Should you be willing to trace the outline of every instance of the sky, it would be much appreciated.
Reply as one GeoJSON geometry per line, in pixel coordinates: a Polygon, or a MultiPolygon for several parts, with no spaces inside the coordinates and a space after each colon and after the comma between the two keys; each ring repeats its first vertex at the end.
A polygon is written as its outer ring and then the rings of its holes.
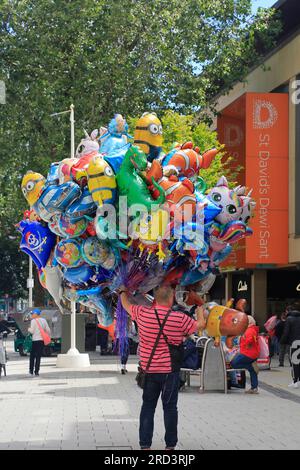
{"type": "Polygon", "coordinates": [[[266,8],[270,7],[276,3],[276,0],[252,0],[252,9],[253,13],[255,13],[258,7],[266,7],[266,8]]]}

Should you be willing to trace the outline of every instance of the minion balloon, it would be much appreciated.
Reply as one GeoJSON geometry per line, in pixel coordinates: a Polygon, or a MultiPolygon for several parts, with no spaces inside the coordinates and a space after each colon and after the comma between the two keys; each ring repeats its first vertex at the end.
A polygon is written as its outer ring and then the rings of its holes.
{"type": "Polygon", "coordinates": [[[163,137],[162,136],[162,125],[156,114],[147,112],[143,114],[141,118],[137,122],[134,133],[134,144],[137,145],[146,153],[148,161],[152,162],[154,159],[158,158],[162,148],[163,137]]]}
{"type": "Polygon", "coordinates": [[[46,180],[42,174],[31,171],[28,171],[24,176],[22,180],[21,187],[24,196],[31,207],[36,203],[40,196],[46,182],[46,180]]]}

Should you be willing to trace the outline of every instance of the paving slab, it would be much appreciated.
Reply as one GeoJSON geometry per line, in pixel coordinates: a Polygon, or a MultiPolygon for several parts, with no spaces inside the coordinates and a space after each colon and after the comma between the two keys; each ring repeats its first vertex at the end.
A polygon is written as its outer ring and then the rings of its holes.
{"type": "MultiPolygon", "coordinates": [[[[136,385],[135,380],[137,357],[130,357],[127,375],[121,375],[118,360],[115,356],[100,356],[95,353],[90,353],[91,367],[81,370],[57,369],[55,357],[42,359],[41,376],[36,379],[27,376],[28,358],[22,358],[12,351],[12,340],[8,344],[9,360],[7,366],[8,377],[0,379],[1,428],[0,433],[0,449],[48,449],[52,450],[67,449],[121,449],[125,450],[138,449],[138,436],[139,420],[142,392],[136,385]]],[[[199,378],[192,377],[191,387],[179,394],[179,437],[178,450],[209,449],[300,449],[300,390],[292,390],[287,387],[291,380],[289,367],[281,368],[274,368],[269,371],[263,371],[259,374],[260,386],[260,394],[256,396],[248,396],[238,390],[226,394],[220,393],[199,393],[199,378]]],[[[163,413],[159,402],[155,420],[155,428],[152,448],[159,450],[164,448],[163,438],[164,434],[163,413]]]]}

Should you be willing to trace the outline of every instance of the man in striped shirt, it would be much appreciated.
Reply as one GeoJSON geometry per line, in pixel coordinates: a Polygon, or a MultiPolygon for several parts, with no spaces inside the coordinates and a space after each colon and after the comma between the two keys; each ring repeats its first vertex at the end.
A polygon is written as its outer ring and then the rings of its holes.
{"type": "Polygon", "coordinates": [[[165,324],[150,365],[147,371],[146,381],[143,393],[143,401],[140,416],[140,426],[139,433],[141,449],[150,449],[152,444],[155,408],[161,393],[164,414],[166,450],[171,450],[175,448],[178,440],[177,435],[178,412],[177,407],[179,383],[179,369],[172,364],[170,352],[168,343],[177,346],[181,344],[186,336],[205,328],[205,322],[202,309],[198,307],[196,311],[197,321],[179,311],[171,311],[174,303],[174,289],[170,286],[160,286],[154,290],[154,304],[150,307],[133,305],[125,288],[120,289],[121,302],[126,311],[130,314],[132,320],[136,321],[139,329],[140,345],[140,360],[142,368],[145,372],[160,329],[155,309],[161,324],[169,311],[170,313],[165,324]]]}

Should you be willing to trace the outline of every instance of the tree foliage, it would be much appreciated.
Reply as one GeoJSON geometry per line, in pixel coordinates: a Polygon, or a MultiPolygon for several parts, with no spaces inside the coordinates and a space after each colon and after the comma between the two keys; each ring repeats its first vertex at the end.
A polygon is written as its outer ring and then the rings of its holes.
{"type": "MultiPolygon", "coordinates": [[[[170,108],[183,114],[191,114],[204,108],[219,91],[228,88],[234,81],[243,79],[249,66],[272,44],[279,29],[279,24],[268,10],[261,10],[256,18],[251,17],[251,0],[99,0],[2,0],[0,12],[0,79],[5,81],[7,93],[7,105],[0,105],[0,234],[1,260],[13,265],[0,282],[0,295],[6,279],[11,278],[11,289],[18,292],[20,285],[14,280],[14,272],[23,270],[22,263],[17,266],[1,255],[16,250],[16,242],[7,238],[13,231],[13,224],[18,220],[26,206],[19,189],[21,177],[30,168],[45,174],[51,161],[57,161],[69,155],[70,141],[69,122],[66,116],[50,117],[53,112],[66,110],[73,101],[76,107],[76,140],[81,138],[82,128],[91,129],[107,123],[116,111],[128,116],[137,116],[144,110],[164,111],[170,108]]],[[[180,123],[184,127],[184,117],[180,123]]]]}
{"type": "MultiPolygon", "coordinates": [[[[221,175],[228,177],[229,182],[232,187],[236,184],[238,175],[241,168],[239,165],[233,171],[231,164],[233,157],[227,154],[224,160],[223,144],[218,141],[217,132],[211,131],[207,124],[199,121],[193,114],[183,115],[172,110],[168,110],[159,115],[163,125],[163,151],[165,153],[171,150],[175,143],[183,143],[187,141],[192,141],[194,145],[199,147],[201,153],[214,147],[220,150],[209,168],[200,172],[206,183],[208,188],[213,187],[221,175]]],[[[129,118],[130,130],[133,133],[137,118],[129,118]]]]}

